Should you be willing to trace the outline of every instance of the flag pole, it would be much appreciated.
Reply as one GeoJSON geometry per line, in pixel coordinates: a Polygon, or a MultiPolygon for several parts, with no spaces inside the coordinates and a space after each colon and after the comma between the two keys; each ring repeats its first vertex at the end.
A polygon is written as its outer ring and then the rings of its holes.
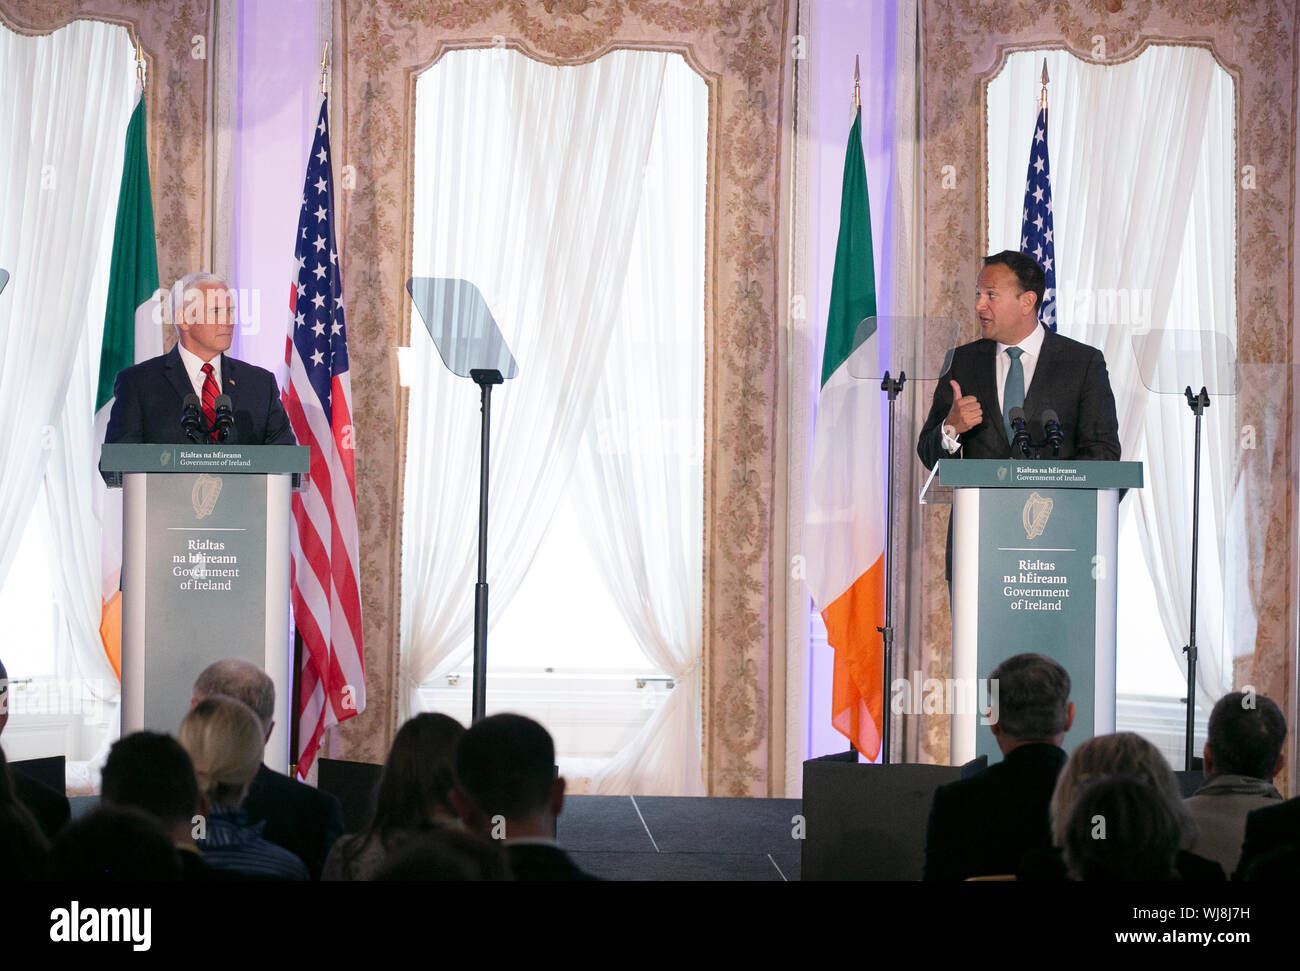
{"type": "Polygon", "coordinates": [[[140,85],[142,90],[146,87],[146,64],[141,45],[137,37],[136,48],[136,68],[137,80],[140,85]]]}
{"type": "Polygon", "coordinates": [[[323,97],[328,95],[328,66],[329,42],[326,41],[323,48],[321,63],[320,91],[323,97]]]}
{"type": "Polygon", "coordinates": [[[1041,80],[1041,92],[1040,107],[1045,111],[1048,107],[1048,91],[1049,77],[1046,58],[1044,58],[1041,80]]]}

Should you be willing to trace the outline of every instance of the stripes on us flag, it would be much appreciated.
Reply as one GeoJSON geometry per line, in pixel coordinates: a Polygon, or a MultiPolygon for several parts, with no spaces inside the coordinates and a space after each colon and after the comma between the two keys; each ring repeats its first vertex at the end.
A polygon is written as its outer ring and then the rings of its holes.
{"type": "Polygon", "coordinates": [[[285,347],[289,376],[282,400],[299,444],[311,449],[308,487],[293,495],[291,595],[296,627],[304,645],[297,710],[300,744],[298,773],[305,776],[318,752],[325,730],[365,709],[365,694],[351,392],[341,279],[334,227],[333,182],[328,133],[328,99],[323,99],[307,169],[295,249],[295,273],[290,292],[290,325],[285,347]]]}

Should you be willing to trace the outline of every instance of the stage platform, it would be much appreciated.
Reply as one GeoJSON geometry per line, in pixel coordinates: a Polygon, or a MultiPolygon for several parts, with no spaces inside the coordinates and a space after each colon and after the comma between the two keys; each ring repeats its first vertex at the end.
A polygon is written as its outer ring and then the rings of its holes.
{"type": "Polygon", "coordinates": [[[795,881],[800,879],[801,844],[792,834],[802,805],[798,799],[704,798],[630,796],[568,796],[558,823],[558,841],[581,868],[606,880],[694,881],[708,880],[795,881]]]}

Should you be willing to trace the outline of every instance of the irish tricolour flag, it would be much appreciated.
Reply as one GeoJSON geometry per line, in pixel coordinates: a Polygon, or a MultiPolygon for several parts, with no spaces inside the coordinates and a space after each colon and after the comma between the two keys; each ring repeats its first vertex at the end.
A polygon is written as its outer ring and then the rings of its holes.
{"type": "Polygon", "coordinates": [[[806,514],[805,542],[808,584],[814,603],[822,614],[834,654],[832,723],[858,750],[874,760],[879,753],[883,723],[882,637],[877,628],[883,624],[885,527],[878,338],[873,326],[859,331],[860,322],[877,314],[867,185],[861,140],[861,111],[859,107],[849,135],[844,171],[839,231],[831,293],[806,514]]]}
{"type": "MultiPolygon", "coordinates": [[[[122,368],[162,353],[162,318],[154,225],[147,154],[144,88],[137,88],[137,101],[127,129],[123,173],[118,200],[96,401],[96,468],[112,404],[115,377],[122,368]]],[[[106,490],[97,475],[95,502],[102,529],[102,590],[103,610],[100,631],[108,656],[120,678],[120,654],[121,490],[106,490]]]]}

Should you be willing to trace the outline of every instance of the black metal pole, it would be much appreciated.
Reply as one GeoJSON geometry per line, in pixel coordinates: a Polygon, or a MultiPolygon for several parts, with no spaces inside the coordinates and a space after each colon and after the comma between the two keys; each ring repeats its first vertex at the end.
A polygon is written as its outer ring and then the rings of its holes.
{"type": "Polygon", "coordinates": [[[481,388],[481,446],[477,580],[475,588],[474,643],[472,705],[471,722],[478,722],[485,715],[489,586],[487,580],[488,485],[489,478],[490,410],[492,385],[502,383],[502,373],[497,370],[473,369],[470,376],[481,388]]]}
{"type": "Polygon", "coordinates": [[[1202,420],[1204,411],[1211,404],[1205,386],[1195,396],[1189,385],[1185,390],[1187,401],[1195,417],[1194,471],[1193,490],[1191,578],[1189,636],[1187,645],[1183,649],[1187,656],[1187,686],[1185,742],[1185,770],[1190,771],[1192,767],[1195,727],[1197,644],[1196,639],[1199,537],[1199,508],[1202,420]]]}
{"type": "Polygon", "coordinates": [[[882,636],[883,667],[881,764],[891,764],[892,721],[890,704],[892,677],[892,655],[894,639],[893,614],[893,571],[894,487],[896,400],[906,381],[905,372],[900,372],[896,381],[886,370],[880,388],[888,394],[888,413],[887,432],[888,438],[886,480],[886,512],[884,625],[879,630],[882,636]]]}
{"type": "Polygon", "coordinates": [[[475,590],[472,721],[477,722],[485,715],[486,662],[489,589],[486,576],[488,505],[490,414],[491,384],[483,383],[481,387],[481,450],[477,579],[475,590]]]}

